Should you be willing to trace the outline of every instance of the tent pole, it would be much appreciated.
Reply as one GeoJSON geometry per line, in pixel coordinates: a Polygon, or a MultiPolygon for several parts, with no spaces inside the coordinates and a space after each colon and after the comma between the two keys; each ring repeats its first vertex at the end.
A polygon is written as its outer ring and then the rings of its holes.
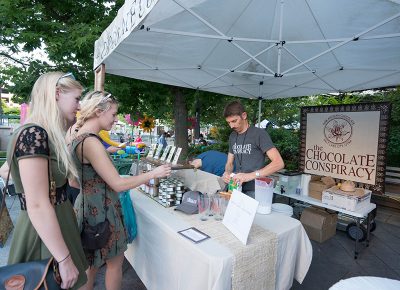
{"type": "Polygon", "coordinates": [[[261,109],[262,101],[262,97],[259,97],[258,112],[258,123],[260,127],[261,117],[261,109]]]}
{"type": "Polygon", "coordinates": [[[258,123],[260,127],[261,117],[261,111],[262,99],[262,95],[261,90],[263,83],[263,81],[260,81],[259,84],[259,94],[258,101],[259,99],[258,110],[258,123]]]}
{"type": "Polygon", "coordinates": [[[94,89],[97,91],[104,91],[105,75],[105,64],[100,64],[95,70],[95,82],[94,89]]]}

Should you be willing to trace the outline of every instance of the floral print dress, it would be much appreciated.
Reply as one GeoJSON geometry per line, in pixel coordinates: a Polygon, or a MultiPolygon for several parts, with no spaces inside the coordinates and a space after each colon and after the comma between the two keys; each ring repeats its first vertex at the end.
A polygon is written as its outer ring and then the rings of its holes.
{"type": "Polygon", "coordinates": [[[93,226],[104,221],[106,217],[109,220],[111,233],[109,240],[105,247],[99,250],[91,251],[84,249],[89,265],[96,267],[100,267],[106,260],[121,254],[125,252],[127,248],[127,235],[123,223],[122,210],[119,198],[119,194],[111,189],[97,173],[94,169],[91,164],[82,164],[77,154],[77,150],[81,150],[81,146],[77,147],[87,138],[99,138],[97,135],[86,133],[75,138],[71,143],[71,153],[79,174],[80,175],[81,193],[78,197],[75,203],[75,210],[77,214],[78,225],[82,227],[83,223],[87,223],[93,226]]]}

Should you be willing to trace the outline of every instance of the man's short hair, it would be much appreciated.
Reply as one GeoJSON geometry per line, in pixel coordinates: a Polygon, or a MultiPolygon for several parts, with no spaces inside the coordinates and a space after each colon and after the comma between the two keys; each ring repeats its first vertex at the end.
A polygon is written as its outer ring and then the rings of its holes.
{"type": "Polygon", "coordinates": [[[232,116],[241,116],[245,111],[245,109],[241,102],[237,101],[233,101],[225,106],[223,113],[224,117],[226,118],[232,116]]]}

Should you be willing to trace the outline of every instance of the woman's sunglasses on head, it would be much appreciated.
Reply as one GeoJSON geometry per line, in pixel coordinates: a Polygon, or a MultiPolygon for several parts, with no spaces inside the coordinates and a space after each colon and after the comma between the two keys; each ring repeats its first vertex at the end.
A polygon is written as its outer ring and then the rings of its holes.
{"type": "Polygon", "coordinates": [[[72,72],[69,72],[59,77],[57,81],[56,86],[58,85],[60,80],[64,78],[68,78],[67,77],[72,79],[75,80],[76,80],[76,79],[72,72]]]}
{"type": "Polygon", "coordinates": [[[110,100],[115,100],[115,97],[110,93],[106,95],[105,95],[100,102],[101,103],[105,103],[109,101],[110,100]]]}
{"type": "Polygon", "coordinates": [[[109,93],[106,95],[104,95],[104,92],[100,91],[94,91],[89,98],[90,99],[94,96],[99,94],[103,95],[103,96],[100,101],[100,103],[105,103],[109,101],[110,100],[114,101],[117,99],[110,93],[109,93]]]}

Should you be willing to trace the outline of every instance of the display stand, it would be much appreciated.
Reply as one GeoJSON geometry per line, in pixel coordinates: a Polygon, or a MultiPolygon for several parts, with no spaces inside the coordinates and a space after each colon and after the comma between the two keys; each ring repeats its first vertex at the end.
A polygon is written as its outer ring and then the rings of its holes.
{"type": "Polygon", "coordinates": [[[189,164],[175,164],[157,159],[151,157],[147,157],[143,159],[145,160],[144,161],[151,164],[151,165],[158,166],[165,164],[167,164],[171,165],[172,169],[172,170],[189,169],[194,169],[194,166],[193,166],[189,164]]]}
{"type": "Polygon", "coordinates": [[[194,169],[194,166],[191,165],[187,163],[183,164],[181,164],[177,163],[178,160],[182,149],[178,147],[178,148],[168,145],[164,151],[160,159],[161,152],[158,147],[154,157],[150,155],[149,155],[143,159],[142,160],[153,166],[161,166],[159,165],[167,164],[171,165],[172,169],[172,170],[189,169],[194,169]],[[171,157],[175,154],[174,158],[171,157]],[[176,153],[175,151],[176,148],[176,153]]]}
{"type": "MultiPolygon", "coordinates": [[[[370,246],[369,245],[370,233],[370,227],[372,216],[372,211],[376,208],[376,204],[371,203],[367,206],[357,210],[358,211],[350,211],[346,210],[330,205],[324,204],[319,200],[308,196],[300,195],[293,193],[281,193],[276,190],[275,189],[274,193],[289,198],[289,204],[291,199],[301,201],[305,203],[320,207],[342,213],[351,216],[356,220],[356,224],[359,229],[361,226],[361,220],[367,218],[367,230],[366,247],[370,246]]],[[[357,259],[359,252],[358,245],[359,243],[358,234],[355,240],[354,259],[357,259]]]]}

